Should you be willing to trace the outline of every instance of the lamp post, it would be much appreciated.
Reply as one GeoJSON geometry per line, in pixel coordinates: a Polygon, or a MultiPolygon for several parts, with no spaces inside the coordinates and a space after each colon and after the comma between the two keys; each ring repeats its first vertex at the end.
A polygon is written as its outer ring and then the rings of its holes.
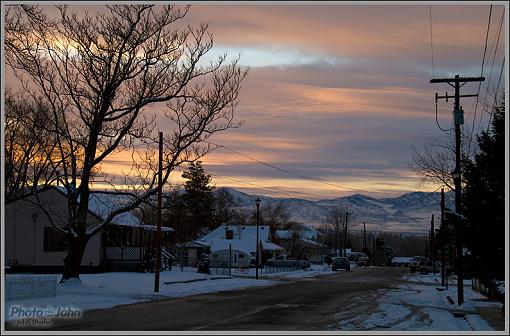
{"type": "Polygon", "coordinates": [[[258,281],[258,277],[259,259],[259,209],[261,200],[258,197],[255,202],[256,202],[257,211],[256,228],[256,278],[258,281]]]}

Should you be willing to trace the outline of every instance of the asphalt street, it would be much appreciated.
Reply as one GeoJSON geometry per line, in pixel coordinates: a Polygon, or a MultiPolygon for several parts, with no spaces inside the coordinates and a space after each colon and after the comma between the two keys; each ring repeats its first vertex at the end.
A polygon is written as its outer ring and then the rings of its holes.
{"type": "Polygon", "coordinates": [[[339,317],[346,318],[351,316],[368,315],[377,310],[376,298],[386,290],[398,285],[406,269],[396,268],[375,267],[354,269],[350,272],[343,272],[311,278],[281,280],[281,284],[265,287],[261,287],[148,302],[120,306],[110,309],[87,311],[82,318],[77,320],[59,320],[48,330],[86,330],[107,331],[142,330],[179,331],[204,330],[248,331],[295,330],[333,330],[335,322],[339,317]]]}

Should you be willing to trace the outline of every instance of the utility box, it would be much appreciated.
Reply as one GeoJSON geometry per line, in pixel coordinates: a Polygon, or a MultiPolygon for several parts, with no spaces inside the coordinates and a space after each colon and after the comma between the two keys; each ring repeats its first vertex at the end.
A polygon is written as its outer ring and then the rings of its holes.
{"type": "Polygon", "coordinates": [[[464,124],[464,112],[461,108],[460,110],[454,110],[453,112],[454,120],[454,124],[456,125],[460,125],[464,124]]]}

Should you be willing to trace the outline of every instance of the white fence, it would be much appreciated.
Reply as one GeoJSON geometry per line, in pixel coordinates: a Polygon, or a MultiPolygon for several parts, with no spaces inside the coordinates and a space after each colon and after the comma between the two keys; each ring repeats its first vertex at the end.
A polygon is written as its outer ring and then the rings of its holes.
{"type": "Polygon", "coordinates": [[[27,274],[19,275],[7,274],[5,280],[5,300],[8,301],[31,298],[42,297],[52,297],[56,296],[57,280],[57,275],[31,275],[27,274]]]}

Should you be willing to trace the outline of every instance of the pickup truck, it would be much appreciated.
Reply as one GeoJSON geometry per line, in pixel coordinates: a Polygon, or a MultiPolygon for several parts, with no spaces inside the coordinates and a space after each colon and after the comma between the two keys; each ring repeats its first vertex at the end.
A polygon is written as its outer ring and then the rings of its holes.
{"type": "Polygon", "coordinates": [[[289,257],[288,255],[281,255],[274,258],[268,259],[266,263],[267,266],[280,267],[299,267],[305,269],[306,269],[310,268],[311,264],[309,260],[302,258],[301,259],[289,257]]]}

